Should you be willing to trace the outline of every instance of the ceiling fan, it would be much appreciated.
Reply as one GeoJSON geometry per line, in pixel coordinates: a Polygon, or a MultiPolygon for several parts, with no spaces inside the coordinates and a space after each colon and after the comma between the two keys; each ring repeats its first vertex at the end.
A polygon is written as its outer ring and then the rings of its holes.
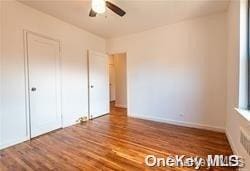
{"type": "Polygon", "coordinates": [[[97,14],[100,14],[105,12],[106,11],[106,7],[108,8],[118,15],[122,17],[123,16],[127,13],[126,12],[114,4],[106,0],[92,0],[92,7],[89,13],[89,16],[92,17],[96,17],[97,14]]]}

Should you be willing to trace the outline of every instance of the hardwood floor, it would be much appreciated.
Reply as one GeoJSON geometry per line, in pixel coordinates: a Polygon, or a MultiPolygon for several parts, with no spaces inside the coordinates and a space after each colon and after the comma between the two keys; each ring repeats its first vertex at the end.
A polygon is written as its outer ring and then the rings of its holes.
{"type": "MultiPolygon", "coordinates": [[[[71,170],[124,170],[128,171],[145,170],[195,170],[192,168],[185,168],[155,167],[156,168],[147,167],[144,162],[144,156],[151,154],[160,157],[167,157],[167,155],[181,155],[198,156],[205,157],[209,154],[221,154],[228,155],[232,154],[230,147],[225,134],[215,132],[160,123],[127,117],[125,109],[117,108],[112,108],[111,114],[89,121],[81,126],[80,124],[52,132],[29,141],[0,151],[0,171],[11,170],[71,170]]],[[[211,168],[209,170],[234,170],[231,168],[211,168]]]]}

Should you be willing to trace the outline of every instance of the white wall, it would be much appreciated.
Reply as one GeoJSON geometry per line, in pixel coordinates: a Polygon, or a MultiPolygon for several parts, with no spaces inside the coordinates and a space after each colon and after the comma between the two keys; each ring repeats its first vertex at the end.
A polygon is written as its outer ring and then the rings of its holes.
{"type": "Polygon", "coordinates": [[[25,140],[27,138],[26,121],[25,94],[24,60],[23,29],[28,30],[61,40],[62,44],[62,110],[64,123],[64,127],[75,123],[76,119],[87,114],[87,77],[86,50],[90,49],[102,52],[105,52],[105,40],[71,25],[26,6],[18,2],[12,1],[4,1],[2,13],[3,13],[3,24],[1,28],[3,29],[3,58],[1,68],[2,72],[1,89],[2,105],[1,109],[2,115],[1,131],[3,140],[0,148],[6,146],[25,140]]]}
{"type": "Polygon", "coordinates": [[[115,76],[116,87],[115,89],[116,93],[114,94],[116,95],[115,106],[120,107],[126,108],[127,106],[127,74],[126,66],[127,68],[126,61],[126,53],[118,53],[120,54],[116,54],[112,55],[114,56],[115,76]]]}
{"type": "Polygon", "coordinates": [[[229,140],[234,153],[243,156],[246,162],[246,166],[243,170],[250,171],[250,158],[240,143],[240,127],[245,128],[249,126],[249,122],[239,114],[236,112],[235,107],[245,108],[247,100],[246,101],[247,92],[246,88],[247,76],[247,72],[246,68],[247,62],[247,50],[246,35],[247,5],[247,0],[243,0],[239,1],[231,1],[228,11],[228,49],[227,72],[227,109],[226,132],[229,140]]]}
{"type": "Polygon", "coordinates": [[[226,73],[227,41],[227,17],[226,13],[220,13],[214,15],[188,20],[174,24],[140,33],[118,38],[107,40],[107,53],[127,52],[128,112],[130,116],[138,117],[168,122],[173,122],[179,124],[207,128],[207,129],[224,130],[225,126],[226,108],[226,73]]]}

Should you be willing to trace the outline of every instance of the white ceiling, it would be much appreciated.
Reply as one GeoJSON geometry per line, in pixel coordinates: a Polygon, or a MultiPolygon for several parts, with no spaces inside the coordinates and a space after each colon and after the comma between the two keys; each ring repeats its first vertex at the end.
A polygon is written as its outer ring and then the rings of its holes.
{"type": "Polygon", "coordinates": [[[106,13],[91,19],[88,15],[91,7],[91,1],[81,0],[18,0],[31,7],[58,18],[64,21],[103,37],[106,38],[116,37],[124,35],[143,31],[162,26],[168,24],[177,22],[186,19],[207,15],[227,10],[228,4],[228,0],[135,0],[110,0],[127,12],[127,14],[123,17],[118,16],[109,10],[106,13]]]}

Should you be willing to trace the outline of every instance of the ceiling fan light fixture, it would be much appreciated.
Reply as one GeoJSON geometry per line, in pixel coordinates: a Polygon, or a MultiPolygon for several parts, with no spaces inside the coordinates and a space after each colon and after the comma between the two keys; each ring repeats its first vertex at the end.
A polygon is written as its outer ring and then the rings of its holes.
{"type": "Polygon", "coordinates": [[[106,4],[105,0],[92,0],[92,9],[97,13],[104,13],[106,10],[106,4]]]}

